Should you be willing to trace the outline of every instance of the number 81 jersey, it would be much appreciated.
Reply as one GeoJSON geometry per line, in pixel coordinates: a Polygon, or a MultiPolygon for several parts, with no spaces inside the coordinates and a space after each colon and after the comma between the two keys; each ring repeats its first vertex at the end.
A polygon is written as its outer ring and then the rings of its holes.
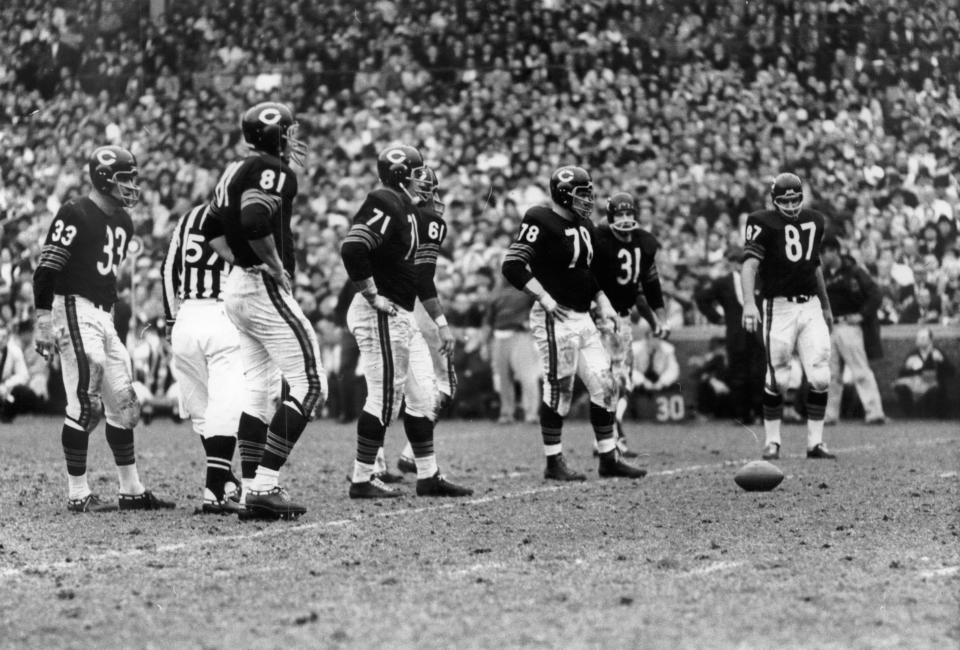
{"type": "Polygon", "coordinates": [[[51,224],[42,249],[40,263],[58,269],[53,292],[58,295],[79,295],[108,310],[117,301],[116,280],[119,267],[125,257],[133,231],[132,219],[125,210],[119,209],[110,213],[103,212],[88,196],[68,201],[62,206],[51,224]]]}
{"type": "Polygon", "coordinates": [[[824,234],[825,216],[814,210],[802,209],[796,219],[788,219],[775,210],[763,210],[752,213],[747,217],[744,259],[752,257],[759,260],[758,286],[761,297],[765,299],[780,296],[791,297],[803,295],[817,295],[816,269],[820,264],[820,246],[824,234]]]}

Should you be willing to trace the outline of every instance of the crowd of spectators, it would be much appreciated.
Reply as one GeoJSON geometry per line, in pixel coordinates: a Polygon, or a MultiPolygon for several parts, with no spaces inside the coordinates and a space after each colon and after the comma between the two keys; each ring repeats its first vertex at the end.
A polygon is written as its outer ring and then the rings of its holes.
{"type": "Polygon", "coordinates": [[[123,298],[133,306],[137,332],[161,319],[159,267],[172,219],[208,197],[223,165],[246,152],[237,127],[241,110],[265,98],[291,103],[312,153],[301,176],[295,223],[301,254],[295,292],[327,346],[327,363],[336,365],[337,295],[346,279],[337,250],[354,211],[376,181],[374,158],[378,149],[395,140],[417,145],[439,173],[450,227],[437,278],[441,296],[468,338],[481,330],[484,308],[499,275],[499,261],[525,209],[546,199],[546,178],[558,164],[577,163],[591,170],[600,202],[620,189],[639,196],[642,221],[663,243],[659,263],[672,328],[704,323],[692,299],[697,287],[723,270],[726,247],[741,243],[746,212],[765,206],[770,177],[787,168],[805,178],[808,203],[824,211],[847,250],[877,278],[884,292],[882,323],[960,324],[958,160],[960,153],[960,21],[955,4],[928,0],[771,0],[767,2],[674,0],[401,0],[262,3],[245,0],[216,0],[200,3],[93,0],[6,0],[0,8],[0,322],[30,319],[30,271],[49,220],[64,200],[86,190],[85,161],[93,147],[108,141],[130,147],[140,160],[144,202],[132,212],[146,252],[134,261],[135,289],[123,298]]]}

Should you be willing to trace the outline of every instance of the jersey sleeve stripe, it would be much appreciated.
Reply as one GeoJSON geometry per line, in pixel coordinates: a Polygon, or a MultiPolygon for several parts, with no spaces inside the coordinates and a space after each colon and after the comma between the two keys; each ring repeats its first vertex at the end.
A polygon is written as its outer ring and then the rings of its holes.
{"type": "Polygon", "coordinates": [[[765,249],[762,244],[754,241],[748,241],[744,247],[744,253],[745,257],[752,257],[762,261],[765,256],[765,249]]]}
{"type": "Polygon", "coordinates": [[[275,198],[268,195],[259,190],[248,190],[243,193],[241,200],[241,208],[245,208],[254,205],[261,205],[271,212],[275,209],[277,203],[275,198]]]}

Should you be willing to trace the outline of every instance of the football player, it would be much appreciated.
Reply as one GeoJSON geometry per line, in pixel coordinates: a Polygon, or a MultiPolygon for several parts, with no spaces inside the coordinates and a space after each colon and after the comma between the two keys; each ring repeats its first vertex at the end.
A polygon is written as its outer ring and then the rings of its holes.
{"type": "Polygon", "coordinates": [[[134,227],[128,210],[139,202],[138,165],[131,151],[115,146],[102,146],[93,151],[88,164],[92,190],[88,196],[70,200],[61,207],[50,226],[33,279],[37,313],[36,350],[46,357],[55,350],[59,350],[67,405],[61,436],[68,474],[68,511],[79,512],[173,508],[174,503],[160,499],[143,487],[136,464],[133,429],[139,420],[140,406],[133,389],[129,355],[115,328],[111,309],[117,300],[117,272],[126,255],[134,227]],[[90,491],[86,475],[88,437],[103,416],[106,421],[106,437],[117,465],[119,477],[119,505],[104,501],[90,491]]]}
{"type": "Polygon", "coordinates": [[[221,297],[223,286],[230,269],[229,261],[217,253],[203,234],[203,225],[209,214],[209,206],[205,204],[193,208],[181,216],[174,230],[162,267],[164,309],[173,357],[171,368],[179,384],[181,410],[191,417],[194,430],[200,437],[206,456],[206,476],[200,513],[229,514],[239,512],[239,480],[233,475],[231,465],[237,441],[237,431],[243,403],[237,398],[244,390],[239,336],[232,322],[227,318],[221,297]]]}
{"type": "Polygon", "coordinates": [[[357,452],[349,494],[350,498],[389,498],[402,494],[375,477],[375,460],[384,440],[386,430],[405,396],[404,428],[413,450],[417,471],[416,493],[421,496],[469,496],[473,491],[449,482],[439,471],[433,445],[433,433],[438,394],[436,377],[429,351],[412,313],[418,297],[438,327],[444,353],[452,352],[453,337],[436,296],[433,278],[436,255],[443,237],[442,221],[432,221],[436,228],[426,227],[428,241],[421,241],[418,202],[432,202],[436,180],[417,149],[402,144],[385,148],[378,156],[377,169],[382,186],[369,193],[356,215],[341,248],[343,264],[358,290],[348,310],[347,323],[360,348],[368,394],[358,421],[357,452]]]}
{"type": "Polygon", "coordinates": [[[788,381],[792,356],[797,353],[809,384],[807,402],[807,458],[836,458],[823,443],[824,417],[830,381],[830,329],[833,321],[820,261],[820,246],[824,234],[825,218],[821,213],[803,207],[803,186],[799,177],[791,173],[780,173],[770,187],[774,207],[749,214],[746,225],[742,286],[744,299],[743,326],[749,332],[756,332],[761,326],[766,358],[765,386],[763,393],[763,415],[766,438],[762,455],[764,459],[778,459],[780,454],[783,393],[788,381]],[[762,316],[754,298],[757,289],[764,310],[762,316]]]}
{"type": "Polygon", "coordinates": [[[298,190],[297,176],[291,164],[303,165],[306,148],[296,137],[297,125],[292,112],[284,103],[262,102],[245,111],[241,124],[244,140],[253,148],[251,154],[228,165],[217,184],[203,232],[211,242],[222,232],[235,261],[223,292],[225,312],[239,332],[247,395],[238,430],[243,486],[241,500],[247,515],[287,519],[300,517],[307,509],[292,500],[286,490],[279,485],[279,473],[312,416],[327,395],[326,376],[320,364],[319,346],[313,329],[290,290],[296,262],[291,228],[292,204],[298,190]],[[278,367],[290,387],[271,416],[269,397],[278,367]]]}
{"type": "Polygon", "coordinates": [[[636,201],[630,193],[620,192],[610,197],[607,203],[606,222],[597,226],[594,268],[600,288],[609,299],[617,315],[617,327],[601,330],[605,347],[611,360],[611,370],[618,389],[615,417],[618,449],[624,457],[636,457],[635,453],[629,451],[623,431],[623,418],[628,405],[628,397],[633,388],[632,373],[632,327],[631,312],[636,308],[649,321],[654,335],[661,338],[669,337],[664,308],[664,302],[655,260],[659,244],[652,234],[641,228],[637,220],[638,210],[636,201]]]}
{"type": "Polygon", "coordinates": [[[543,402],[540,407],[539,416],[546,461],[545,479],[582,482],[587,476],[570,468],[565,462],[561,442],[563,420],[569,410],[575,377],[580,376],[590,395],[590,417],[600,454],[599,473],[601,477],[642,478],[647,472],[623,462],[617,455],[614,428],[617,389],[599,331],[589,313],[592,301],[596,301],[599,319],[615,327],[618,315],[600,288],[592,269],[597,238],[591,217],[594,206],[593,185],[588,171],[576,166],[564,166],[554,170],[549,182],[551,205],[531,207],[523,217],[517,236],[504,257],[501,273],[512,284],[537,300],[531,311],[532,332],[544,366],[543,402]]]}

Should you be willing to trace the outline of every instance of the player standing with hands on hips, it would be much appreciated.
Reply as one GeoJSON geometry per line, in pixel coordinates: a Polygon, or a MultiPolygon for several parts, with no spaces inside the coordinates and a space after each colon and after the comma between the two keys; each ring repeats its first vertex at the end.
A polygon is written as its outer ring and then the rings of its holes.
{"type": "Polygon", "coordinates": [[[824,418],[830,381],[830,330],[833,321],[820,261],[820,245],[824,235],[825,217],[819,212],[803,208],[803,187],[799,177],[791,173],[781,173],[775,177],[770,191],[775,210],[766,209],[749,214],[746,226],[745,257],[742,272],[742,287],[744,299],[743,324],[748,333],[762,330],[766,359],[766,371],[763,395],[763,415],[766,438],[762,456],[768,460],[780,457],[783,395],[789,375],[792,356],[797,353],[809,384],[807,399],[807,458],[836,458],[823,443],[824,418]],[[763,316],[754,299],[757,288],[762,300],[763,316]]]}
{"type": "Polygon", "coordinates": [[[71,200],[61,207],[50,226],[34,276],[34,296],[37,313],[36,348],[45,357],[59,350],[67,405],[61,437],[68,473],[68,511],[81,512],[116,510],[118,505],[103,501],[89,489],[86,473],[89,434],[104,416],[106,420],[106,436],[119,472],[119,510],[141,510],[173,508],[174,504],[156,497],[142,485],[136,464],[133,429],[140,419],[140,406],[133,390],[129,355],[114,326],[112,308],[117,299],[116,285],[118,269],[125,257],[134,228],[128,210],[139,202],[138,163],[131,152],[115,145],[96,148],[89,160],[89,174],[93,188],[88,196],[71,200]]]}
{"type": "Polygon", "coordinates": [[[590,417],[600,458],[598,471],[601,477],[643,478],[647,471],[626,464],[618,457],[614,432],[615,412],[618,390],[600,333],[589,313],[592,301],[596,301],[598,322],[617,324],[617,313],[600,287],[592,269],[596,234],[591,217],[594,207],[594,189],[589,173],[581,167],[565,166],[554,170],[549,182],[551,207],[535,206],[525,213],[517,236],[504,257],[502,273],[511,284],[536,299],[530,317],[533,336],[544,366],[544,389],[539,414],[546,465],[544,476],[548,480],[583,481],[587,476],[570,468],[564,459],[561,442],[563,421],[570,408],[575,378],[579,375],[590,395],[590,417]]]}

